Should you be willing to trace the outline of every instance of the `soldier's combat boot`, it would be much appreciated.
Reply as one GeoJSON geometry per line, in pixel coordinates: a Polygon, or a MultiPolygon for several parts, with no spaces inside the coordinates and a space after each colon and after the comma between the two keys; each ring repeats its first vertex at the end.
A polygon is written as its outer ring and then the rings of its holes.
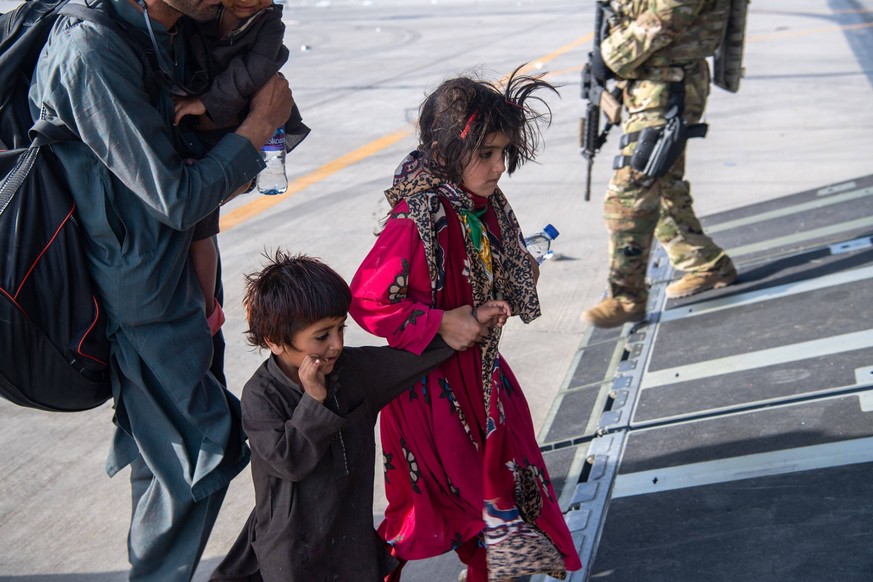
{"type": "Polygon", "coordinates": [[[672,299],[685,297],[711,289],[724,287],[733,283],[737,277],[737,272],[730,258],[725,255],[716,264],[712,270],[696,273],[687,273],[680,279],[667,286],[665,291],[666,297],[672,299]]]}
{"type": "Polygon", "coordinates": [[[646,302],[638,302],[628,299],[608,297],[594,307],[583,312],[582,317],[583,321],[600,328],[610,328],[617,327],[630,322],[638,322],[644,320],[646,316],[646,302]]]}

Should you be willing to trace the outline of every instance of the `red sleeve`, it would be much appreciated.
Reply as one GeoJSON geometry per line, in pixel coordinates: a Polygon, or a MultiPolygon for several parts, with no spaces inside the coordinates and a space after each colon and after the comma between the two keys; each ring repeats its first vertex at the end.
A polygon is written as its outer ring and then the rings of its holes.
{"type": "MultiPolygon", "coordinates": [[[[377,336],[386,338],[390,346],[421,354],[436,335],[440,325],[443,311],[432,307],[430,278],[426,262],[423,245],[414,222],[410,218],[392,216],[369,253],[358,269],[351,283],[352,299],[350,313],[355,321],[364,329],[377,336]]],[[[393,211],[405,214],[407,210],[405,202],[401,202],[393,211]]]]}

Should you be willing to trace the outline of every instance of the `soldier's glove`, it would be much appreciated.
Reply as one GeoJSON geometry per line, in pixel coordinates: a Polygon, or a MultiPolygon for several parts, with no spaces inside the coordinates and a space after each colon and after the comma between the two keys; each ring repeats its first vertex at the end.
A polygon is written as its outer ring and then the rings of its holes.
{"type": "Polygon", "coordinates": [[[606,64],[599,50],[595,50],[591,55],[590,59],[592,76],[600,85],[604,84],[609,80],[615,78],[615,74],[606,64]]]}

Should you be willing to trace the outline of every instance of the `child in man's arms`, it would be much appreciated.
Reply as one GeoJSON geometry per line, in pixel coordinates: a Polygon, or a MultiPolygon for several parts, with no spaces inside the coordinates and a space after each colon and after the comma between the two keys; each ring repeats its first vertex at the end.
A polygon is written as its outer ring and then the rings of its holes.
{"type": "MultiPolygon", "coordinates": [[[[244,117],[251,98],[268,80],[278,73],[289,57],[289,51],[284,44],[285,26],[282,20],[283,7],[270,0],[222,0],[216,19],[198,24],[203,43],[192,43],[191,49],[197,62],[213,77],[209,88],[200,96],[175,96],[176,125],[186,116],[196,116],[193,124],[206,151],[215,146],[225,134],[233,132],[244,117]]],[[[215,296],[218,273],[218,252],[216,236],[219,232],[219,207],[196,225],[190,251],[190,256],[204,295],[205,310],[211,333],[215,335],[224,322],[224,312],[215,296]]],[[[286,152],[291,152],[311,131],[303,122],[299,109],[295,104],[285,127],[286,152]]]]}

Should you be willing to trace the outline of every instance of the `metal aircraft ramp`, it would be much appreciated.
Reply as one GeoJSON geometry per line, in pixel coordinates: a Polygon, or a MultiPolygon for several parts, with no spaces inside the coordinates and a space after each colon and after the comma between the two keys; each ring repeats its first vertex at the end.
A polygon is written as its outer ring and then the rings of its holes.
{"type": "Polygon", "coordinates": [[[664,299],[664,286],[676,276],[660,248],[650,266],[651,291],[648,321],[630,328],[592,331],[582,346],[540,440],[585,568],[569,580],[642,581],[873,581],[873,218],[873,175],[706,217],[705,229],[734,259],[740,275],[735,285],[677,301],[664,299]]]}

